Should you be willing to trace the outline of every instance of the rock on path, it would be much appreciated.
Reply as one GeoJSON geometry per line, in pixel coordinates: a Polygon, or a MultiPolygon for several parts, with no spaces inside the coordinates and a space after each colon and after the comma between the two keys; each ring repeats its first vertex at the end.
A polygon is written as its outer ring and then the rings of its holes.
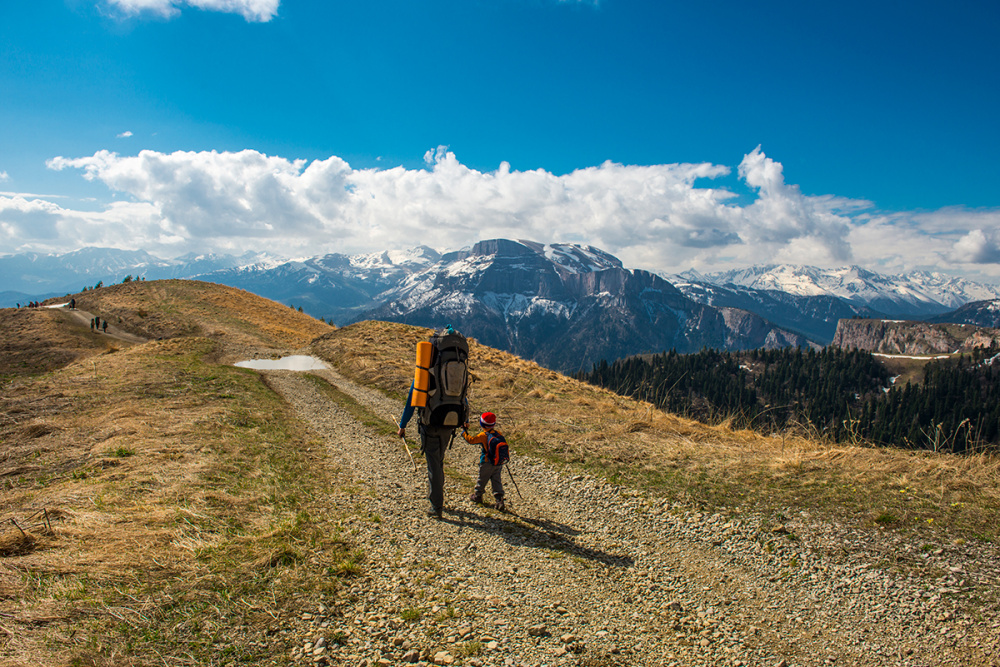
{"type": "MultiPolygon", "coordinates": [[[[467,502],[478,459],[477,451],[459,438],[449,453],[444,519],[425,517],[426,470],[418,457],[416,474],[398,440],[372,432],[330,401],[301,373],[265,372],[269,383],[330,448],[333,461],[353,479],[347,490],[334,490],[331,502],[354,509],[348,522],[352,540],[366,553],[362,571],[345,594],[289,621],[293,636],[290,658],[297,664],[377,665],[424,664],[511,665],[907,665],[998,665],[999,622],[965,607],[964,593],[995,594],[1000,570],[998,554],[926,553],[892,535],[862,534],[800,515],[778,527],[751,513],[722,515],[646,496],[590,476],[567,474],[541,462],[517,455],[516,437],[512,443],[521,501],[505,476],[511,515],[467,502]],[[945,574],[933,579],[887,565],[899,553],[941,568],[945,574]]],[[[373,390],[353,384],[332,370],[316,373],[389,421],[402,407],[373,390]]]]}

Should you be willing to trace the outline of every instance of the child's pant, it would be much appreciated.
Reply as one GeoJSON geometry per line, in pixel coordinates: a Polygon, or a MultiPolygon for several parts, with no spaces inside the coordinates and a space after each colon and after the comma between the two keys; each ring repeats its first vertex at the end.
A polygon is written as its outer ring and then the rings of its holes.
{"type": "Polygon", "coordinates": [[[487,480],[491,483],[492,490],[494,497],[499,499],[504,497],[504,492],[501,477],[503,466],[497,466],[487,462],[481,462],[479,470],[479,476],[475,488],[475,494],[480,497],[484,493],[487,480]]]}

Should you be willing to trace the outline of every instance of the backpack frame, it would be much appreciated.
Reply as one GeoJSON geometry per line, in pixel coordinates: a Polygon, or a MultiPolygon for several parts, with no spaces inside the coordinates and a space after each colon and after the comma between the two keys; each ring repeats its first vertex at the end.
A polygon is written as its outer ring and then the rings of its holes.
{"type": "Polygon", "coordinates": [[[426,404],[420,411],[421,422],[425,427],[440,428],[457,428],[465,422],[467,414],[468,364],[468,343],[465,337],[458,333],[441,332],[431,337],[432,350],[431,361],[427,370],[429,375],[426,404]]]}

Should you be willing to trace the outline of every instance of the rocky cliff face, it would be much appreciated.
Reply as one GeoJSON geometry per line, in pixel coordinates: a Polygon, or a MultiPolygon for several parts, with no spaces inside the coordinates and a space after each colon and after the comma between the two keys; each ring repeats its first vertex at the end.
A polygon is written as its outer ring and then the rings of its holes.
{"type": "Polygon", "coordinates": [[[848,349],[855,348],[875,353],[912,355],[945,354],[968,350],[977,347],[987,347],[992,343],[1000,343],[1000,329],[989,329],[959,324],[938,324],[909,321],[862,319],[843,319],[839,321],[832,345],[848,349]]]}

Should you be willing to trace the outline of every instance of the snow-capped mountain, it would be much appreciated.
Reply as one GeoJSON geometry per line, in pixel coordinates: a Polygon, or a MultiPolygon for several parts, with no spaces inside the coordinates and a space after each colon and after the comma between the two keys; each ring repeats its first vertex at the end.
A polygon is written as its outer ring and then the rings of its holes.
{"type": "Polygon", "coordinates": [[[149,269],[171,265],[169,261],[159,259],[143,251],[131,251],[97,248],[85,248],[73,252],[62,254],[47,254],[29,253],[14,255],[0,256],[0,275],[4,289],[32,294],[77,292],[85,285],[92,285],[101,280],[107,281],[120,275],[119,280],[129,274],[145,273],[149,269]]]}
{"type": "Polygon", "coordinates": [[[798,296],[831,296],[893,316],[919,316],[939,314],[950,309],[949,305],[942,304],[936,290],[930,290],[928,285],[915,284],[904,276],[887,276],[855,266],[827,269],[804,266],[782,265],[770,265],[710,274],[706,276],[711,282],[721,285],[733,285],[769,291],[779,291],[798,296]]]}
{"type": "Polygon", "coordinates": [[[929,318],[928,322],[939,323],[947,323],[966,324],[996,329],[1000,327],[1000,299],[988,299],[990,300],[975,301],[965,304],[953,311],[933,318],[929,318]]]}
{"type": "MultiPolygon", "coordinates": [[[[265,253],[248,253],[238,258],[230,255],[190,254],[174,259],[162,259],[145,252],[91,247],[63,254],[47,254],[29,253],[0,256],[0,284],[5,290],[34,296],[76,293],[86,286],[92,286],[100,282],[109,284],[120,281],[129,275],[148,279],[183,278],[241,265],[275,266],[274,259],[265,253]]],[[[15,304],[4,302],[0,306],[8,307],[15,304]]]]}
{"type": "Polygon", "coordinates": [[[473,248],[444,255],[439,262],[407,277],[402,284],[379,295],[377,306],[359,313],[358,318],[389,320],[439,328],[448,323],[486,344],[508,350],[554,369],[581,370],[600,360],[672,349],[687,353],[706,346],[724,349],[739,349],[807,344],[803,337],[784,331],[754,314],[730,308],[716,308],[691,301],[669,283],[651,272],[624,269],[618,259],[597,249],[567,244],[544,244],[499,239],[477,243],[473,248]]]}
{"type": "Polygon", "coordinates": [[[955,309],[971,302],[991,300],[1000,298],[1000,287],[993,285],[986,285],[969,281],[965,279],[936,272],[914,271],[898,277],[907,281],[917,289],[931,296],[937,301],[950,309],[955,309]]]}
{"type": "Polygon", "coordinates": [[[975,283],[964,279],[935,272],[917,271],[901,275],[885,275],[854,266],[833,269],[788,265],[768,265],[698,276],[682,275],[695,285],[714,285],[784,293],[800,297],[833,296],[859,308],[866,308],[893,317],[908,317],[917,319],[944,313],[972,300],[1000,298],[1000,287],[975,283]]]}
{"type": "Polygon", "coordinates": [[[999,306],[986,303],[950,313],[971,300],[1000,303],[1000,288],[927,271],[889,277],[853,266],[830,270],[803,266],[775,265],[704,275],[691,271],[675,276],[658,276],[644,271],[626,269],[618,258],[591,246],[496,239],[444,255],[427,247],[353,255],[333,254],[288,260],[261,253],[232,255],[192,254],[166,261],[143,252],[90,248],[62,255],[21,254],[0,257],[0,306],[74,292],[101,281],[108,285],[129,275],[156,278],[196,278],[242,288],[341,324],[371,318],[395,320],[435,327],[451,323],[483,341],[558,368],[577,370],[596,360],[674,348],[685,352],[706,346],[729,349],[831,342],[839,319],[862,317],[906,317],[997,326],[990,317],[999,306]]]}
{"type": "Polygon", "coordinates": [[[802,333],[816,341],[826,343],[832,340],[840,319],[859,317],[878,317],[882,315],[869,308],[829,294],[807,295],[794,294],[783,291],[759,289],[731,284],[719,285],[696,273],[690,272],[670,277],[670,281],[687,297],[697,302],[717,307],[740,308],[757,314],[781,327],[802,333]]]}
{"type": "Polygon", "coordinates": [[[438,261],[441,255],[431,248],[420,247],[409,250],[352,255],[334,253],[321,256],[267,264],[254,263],[192,276],[194,278],[236,287],[287,304],[300,307],[314,316],[328,319],[337,324],[345,324],[355,319],[358,312],[373,305],[380,294],[396,286],[408,276],[438,261]]]}

